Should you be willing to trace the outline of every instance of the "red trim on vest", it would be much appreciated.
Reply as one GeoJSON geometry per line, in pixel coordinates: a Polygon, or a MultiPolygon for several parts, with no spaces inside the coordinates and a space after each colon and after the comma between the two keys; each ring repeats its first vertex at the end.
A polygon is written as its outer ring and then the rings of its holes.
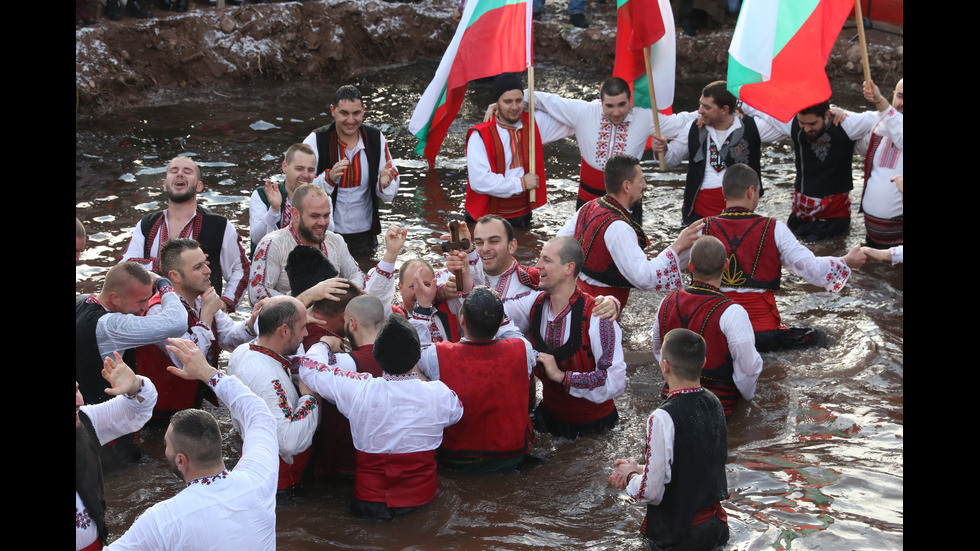
{"type": "MultiPolygon", "coordinates": [[[[547,201],[547,191],[542,144],[539,130],[535,126],[535,160],[536,172],[539,177],[539,186],[536,191],[536,202],[531,204],[528,191],[508,198],[500,198],[475,192],[468,183],[464,207],[471,217],[478,219],[487,214],[497,214],[506,219],[515,218],[529,214],[531,210],[543,206],[547,201]]],[[[480,136],[487,153],[490,165],[495,173],[502,175],[506,173],[502,143],[496,130],[496,117],[490,121],[474,126],[467,134],[467,143],[472,132],[477,132],[480,136]]],[[[522,128],[518,131],[521,141],[522,167],[528,172],[529,116],[526,112],[521,114],[522,128]]]]}
{"type": "Polygon", "coordinates": [[[283,490],[294,486],[300,482],[302,478],[303,472],[310,458],[311,450],[310,448],[293,456],[293,465],[286,464],[280,456],[279,461],[279,470],[277,490],[283,490]]]}
{"type": "Polygon", "coordinates": [[[529,387],[526,350],[523,339],[506,339],[487,342],[436,343],[436,349],[440,370],[440,380],[456,393],[462,403],[466,404],[463,416],[457,424],[445,428],[441,453],[448,457],[508,459],[525,454],[533,431],[527,411],[529,387]]]}
{"type": "Polygon", "coordinates": [[[763,217],[743,208],[730,208],[718,216],[705,219],[704,234],[716,237],[724,243],[729,256],[729,269],[722,274],[722,287],[778,290],[781,279],[781,262],[779,250],[775,242],[775,219],[763,217]]]}
{"type": "Polygon", "coordinates": [[[776,305],[773,292],[768,290],[761,292],[725,292],[726,296],[742,306],[748,313],[754,332],[761,332],[787,328],[782,324],[780,315],[776,305]]]}
{"type": "Polygon", "coordinates": [[[354,497],[363,501],[384,503],[389,507],[413,507],[426,504],[435,497],[437,486],[435,450],[399,454],[395,453],[368,453],[357,450],[354,497]]]}
{"type": "Polygon", "coordinates": [[[633,286],[621,273],[616,265],[604,241],[604,235],[610,224],[616,221],[623,221],[630,225],[636,234],[638,246],[642,249],[648,245],[648,238],[621,204],[613,198],[607,195],[599,199],[585,204],[579,210],[574,231],[574,237],[582,245],[585,261],[582,270],[586,275],[613,287],[633,288],[633,286]]]}

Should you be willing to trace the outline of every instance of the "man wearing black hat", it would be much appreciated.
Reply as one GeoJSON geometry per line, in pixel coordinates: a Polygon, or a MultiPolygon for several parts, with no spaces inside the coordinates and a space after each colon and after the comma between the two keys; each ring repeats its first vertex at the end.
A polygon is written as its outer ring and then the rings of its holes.
{"type": "Polygon", "coordinates": [[[342,277],[349,279],[363,289],[364,275],[351,255],[344,240],[339,235],[327,230],[332,210],[330,198],[323,189],[314,184],[304,184],[296,189],[293,195],[293,214],[290,226],[267,234],[260,242],[256,250],[249,279],[249,299],[253,304],[263,298],[290,293],[289,279],[284,269],[289,254],[297,245],[305,245],[319,248],[337,269],[342,277]]]}
{"type": "Polygon", "coordinates": [[[528,115],[523,111],[523,88],[519,77],[505,72],[495,80],[493,92],[496,102],[496,115],[492,120],[475,126],[468,131],[467,146],[468,180],[465,207],[468,222],[473,223],[486,214],[497,214],[508,220],[514,227],[524,227],[530,223],[532,210],[547,203],[547,191],[545,183],[542,145],[572,134],[574,130],[557,122],[549,115],[539,112],[535,114],[535,170],[533,174],[529,172],[529,146],[531,140],[528,115]],[[531,202],[529,193],[535,189],[535,201],[531,202]]]}
{"type": "Polygon", "coordinates": [[[373,354],[383,371],[383,377],[373,378],[371,374],[347,371],[337,366],[335,355],[322,343],[313,346],[302,362],[299,377],[315,392],[334,404],[350,420],[353,442],[357,452],[354,497],[349,504],[355,516],[388,519],[410,512],[432,500],[437,490],[435,451],[442,443],[444,429],[458,422],[463,414],[463,406],[454,392],[440,381],[421,381],[415,368],[421,353],[418,335],[406,319],[400,316],[390,316],[377,334],[373,354]]]}

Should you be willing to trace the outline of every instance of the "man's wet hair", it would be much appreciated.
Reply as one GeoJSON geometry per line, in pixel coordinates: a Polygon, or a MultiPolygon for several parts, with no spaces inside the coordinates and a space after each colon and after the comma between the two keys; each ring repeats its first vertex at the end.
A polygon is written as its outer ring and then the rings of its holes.
{"type": "Polygon", "coordinates": [[[551,239],[549,242],[556,242],[560,244],[558,252],[559,259],[562,264],[574,263],[574,271],[573,276],[578,276],[584,264],[584,253],[580,244],[577,240],[570,236],[562,236],[551,239]]]}
{"type": "Polygon", "coordinates": [[[631,99],[631,91],[627,82],[622,77],[608,77],[601,85],[600,90],[600,101],[606,97],[617,96],[626,93],[628,99],[631,99]]]}
{"type": "Polygon", "coordinates": [[[461,313],[465,321],[467,338],[479,341],[487,341],[494,337],[499,328],[504,316],[504,309],[501,301],[496,292],[486,286],[477,286],[468,294],[461,307],[461,313]]]}
{"type": "Polygon", "coordinates": [[[722,184],[723,192],[726,199],[731,200],[738,200],[744,198],[749,188],[752,187],[758,189],[761,184],[758,174],[750,167],[743,163],[738,163],[727,168],[724,174],[722,184]]]}
{"type": "Polygon", "coordinates": [[[186,238],[170,239],[164,243],[160,249],[160,272],[164,277],[169,277],[169,273],[173,270],[179,273],[183,276],[181,257],[183,252],[190,250],[201,249],[200,244],[195,240],[186,238]]]}
{"type": "Polygon", "coordinates": [[[706,347],[705,340],[698,334],[685,328],[677,328],[668,332],[664,338],[661,352],[662,356],[670,365],[678,377],[684,380],[691,381],[699,379],[705,361],[706,347]]]}
{"type": "Polygon", "coordinates": [[[295,143],[287,149],[284,155],[284,160],[287,165],[292,164],[293,161],[297,152],[315,156],[316,155],[312,148],[308,145],[303,143],[295,143]]]}
{"type": "Polygon", "coordinates": [[[717,238],[713,236],[702,236],[697,239],[692,247],[690,254],[690,260],[695,276],[711,279],[715,279],[720,276],[723,271],[727,257],[727,251],[724,244],[717,238]]]}
{"type": "Polygon", "coordinates": [[[176,412],[171,419],[171,447],[175,453],[183,453],[196,466],[200,467],[216,465],[222,462],[221,435],[219,426],[214,416],[207,412],[197,409],[187,409],[176,412]]]}
{"type": "Polygon", "coordinates": [[[513,227],[506,219],[496,214],[487,214],[477,220],[477,224],[485,224],[495,220],[501,222],[505,229],[507,242],[509,243],[515,239],[513,227]]]}
{"type": "Polygon", "coordinates": [[[737,99],[727,88],[727,81],[719,80],[706,85],[702,91],[702,96],[708,98],[712,98],[713,102],[720,108],[728,106],[730,113],[734,113],[737,103],[737,99]]]}
{"type": "Polygon", "coordinates": [[[350,285],[341,294],[333,296],[340,300],[321,299],[312,304],[312,308],[313,312],[325,318],[331,318],[340,315],[342,315],[350,301],[357,297],[362,295],[363,291],[354,283],[345,279],[344,281],[350,285]]]}
{"type": "Polygon", "coordinates": [[[358,88],[352,85],[344,85],[337,89],[335,96],[335,101],[334,106],[338,105],[342,101],[359,101],[363,103],[362,95],[358,88]]]}
{"type": "Polygon", "coordinates": [[[262,308],[258,317],[258,328],[260,337],[267,337],[273,335],[279,327],[285,324],[291,327],[295,324],[301,314],[292,299],[288,300],[282,300],[268,301],[262,308]]]}
{"type": "Polygon", "coordinates": [[[609,194],[615,194],[620,192],[623,182],[627,180],[632,180],[635,174],[635,167],[641,163],[638,158],[632,156],[619,154],[612,157],[608,160],[604,169],[604,179],[606,192],[609,194]]]}

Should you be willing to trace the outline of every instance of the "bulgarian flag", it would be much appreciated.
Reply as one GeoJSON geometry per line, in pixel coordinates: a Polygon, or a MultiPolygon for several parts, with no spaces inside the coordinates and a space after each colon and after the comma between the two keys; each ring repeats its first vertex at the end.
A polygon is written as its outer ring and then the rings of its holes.
{"type": "Polygon", "coordinates": [[[854,0],[744,0],[731,44],[727,78],[728,90],[749,105],[786,123],[801,110],[829,99],[831,92],[825,69],[830,52],[854,4],[854,0]]]}
{"type": "Polygon", "coordinates": [[[444,139],[464,100],[467,83],[471,80],[493,76],[506,72],[523,72],[533,61],[531,21],[532,9],[530,0],[468,0],[455,35],[439,65],[434,78],[425,91],[415,109],[408,128],[419,140],[415,151],[426,158],[432,167],[444,139]]]}
{"type": "Polygon", "coordinates": [[[659,110],[667,112],[673,104],[676,51],[674,22],[669,0],[617,0],[617,23],[616,50],[613,75],[627,80],[633,92],[633,102],[636,106],[650,108],[651,104],[643,49],[649,45],[654,85],[659,110]]]}

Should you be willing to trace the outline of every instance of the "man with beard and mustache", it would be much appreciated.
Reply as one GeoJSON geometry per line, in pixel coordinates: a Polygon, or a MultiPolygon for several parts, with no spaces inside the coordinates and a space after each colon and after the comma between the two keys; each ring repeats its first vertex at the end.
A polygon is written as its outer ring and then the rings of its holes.
{"type": "Polygon", "coordinates": [[[680,254],[692,246],[703,223],[698,220],[683,230],[675,242],[656,257],[648,260],[644,251],[649,241],[642,227],[633,220],[630,212],[642,199],[642,194],[647,185],[638,158],[626,155],[615,155],[607,162],[604,172],[606,196],[587,202],[558,233],[559,236],[573,236],[581,243],[585,256],[585,262],[579,274],[578,286],[581,291],[593,296],[614,295],[625,307],[631,288],[661,291],[667,291],[682,287],[680,254]]]}
{"type": "Polygon", "coordinates": [[[149,379],[135,375],[116,352],[114,358],[106,356],[101,374],[110,385],[103,395],[115,396],[107,401],[92,405],[84,405],[83,397],[76,380],[76,550],[99,549],[105,544],[108,533],[105,521],[106,506],[104,493],[102,465],[100,459],[100,445],[127,434],[138,431],[149,419],[157,397],[156,389],[149,379]]]}
{"type": "Polygon", "coordinates": [[[531,210],[542,206],[547,202],[542,145],[571,135],[575,130],[559,123],[549,115],[540,111],[535,113],[535,136],[530,136],[528,115],[523,110],[523,88],[519,77],[505,72],[494,81],[493,92],[496,102],[496,115],[493,119],[475,126],[469,130],[467,141],[467,159],[468,181],[464,206],[469,224],[487,214],[497,214],[510,221],[514,227],[525,227],[531,222],[531,210]],[[535,173],[529,173],[529,146],[532,138],[535,142],[535,173]],[[530,203],[530,190],[536,190],[535,202],[530,203]]]}
{"type": "Polygon", "coordinates": [[[338,270],[341,277],[351,280],[362,289],[364,285],[364,275],[351,255],[343,238],[328,229],[332,208],[330,198],[324,190],[315,184],[303,184],[293,193],[292,220],[290,226],[267,234],[261,241],[256,250],[248,283],[250,300],[253,304],[262,299],[289,293],[291,289],[285,267],[290,252],[298,245],[318,247],[338,270]]]}
{"type": "Polygon", "coordinates": [[[207,212],[197,204],[197,196],[204,188],[198,165],[188,157],[177,157],[169,162],[164,183],[164,194],[168,201],[167,209],[144,216],[134,229],[127,249],[120,261],[137,261],[156,273],[160,271],[160,246],[171,238],[187,238],[197,240],[212,263],[211,284],[223,300],[222,310],[226,312],[234,311],[246,288],[249,271],[249,260],[242,246],[240,237],[230,222],[224,217],[207,212]]]}
{"type": "Polygon", "coordinates": [[[251,195],[249,207],[249,234],[251,242],[251,254],[265,235],[290,224],[292,213],[292,197],[298,186],[313,182],[316,166],[316,157],[312,147],[298,142],[287,149],[282,167],[285,178],[283,183],[276,184],[267,179],[262,187],[257,188],[251,195]]]}
{"type": "Polygon", "coordinates": [[[164,436],[166,457],[171,467],[185,485],[177,495],[153,506],[140,515],[126,533],[107,548],[116,550],[227,549],[271,550],[276,548],[276,484],[279,461],[276,422],[265,402],[253,393],[235,376],[226,375],[209,365],[194,343],[181,339],[171,339],[169,351],[181,359],[183,370],[172,366],[167,369],[180,378],[205,382],[228,408],[242,438],[242,454],[233,470],[227,470],[223,459],[221,430],[213,414],[197,409],[184,410],[174,415],[164,436]]]}
{"type": "MultiPolygon", "coordinates": [[[[276,421],[280,460],[278,490],[285,490],[298,484],[310,455],[310,447],[320,419],[320,401],[302,381],[293,382],[290,367],[306,333],[306,313],[304,305],[293,297],[280,296],[268,299],[258,317],[259,336],[256,340],[238,346],[229,358],[228,373],[237,377],[253,392],[263,399],[276,421]]],[[[233,422],[237,430],[237,422],[233,422]]]]}
{"type": "Polygon", "coordinates": [[[846,234],[849,230],[851,205],[849,193],[853,188],[851,166],[855,143],[862,135],[862,129],[857,120],[832,118],[829,100],[800,111],[790,122],[784,123],[743,104],[743,111],[757,119],[765,120],[785,137],[792,138],[795,153],[796,175],[792,211],[786,224],[800,240],[817,241],[846,234]]]}

